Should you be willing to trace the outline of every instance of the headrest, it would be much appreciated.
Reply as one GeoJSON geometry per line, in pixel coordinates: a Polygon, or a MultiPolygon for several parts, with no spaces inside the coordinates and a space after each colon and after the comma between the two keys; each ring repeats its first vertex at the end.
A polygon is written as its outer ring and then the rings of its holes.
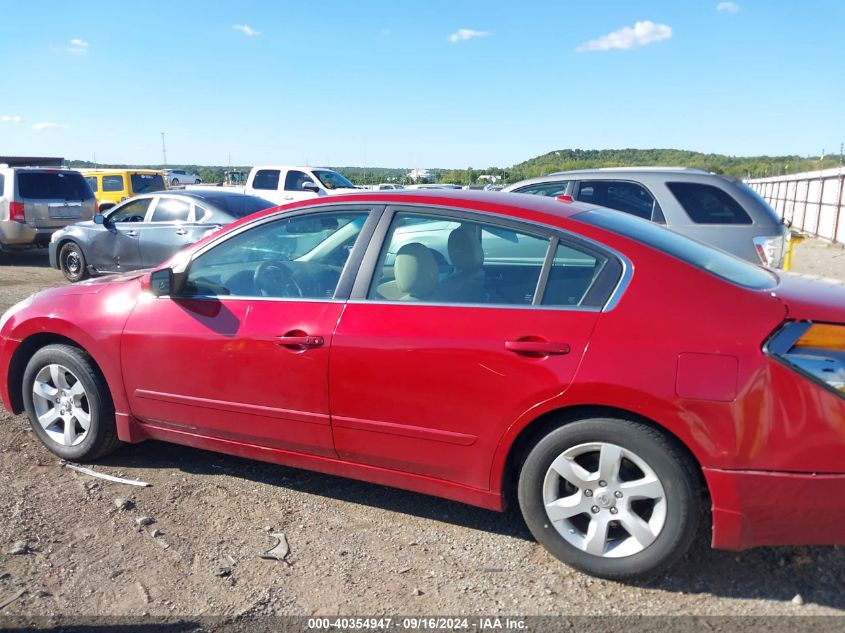
{"type": "Polygon", "coordinates": [[[484,262],[484,254],[478,233],[470,227],[462,225],[451,232],[448,239],[448,250],[452,266],[459,272],[471,272],[480,269],[484,262]]]}
{"type": "Polygon", "coordinates": [[[403,245],[397,253],[394,265],[394,273],[397,285],[401,292],[417,298],[424,297],[431,293],[439,282],[438,268],[432,252],[422,244],[416,242],[403,245]]]}

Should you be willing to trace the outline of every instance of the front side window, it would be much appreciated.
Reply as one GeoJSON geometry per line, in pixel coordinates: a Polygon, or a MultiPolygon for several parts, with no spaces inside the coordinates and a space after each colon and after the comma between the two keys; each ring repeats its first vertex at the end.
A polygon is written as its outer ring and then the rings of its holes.
{"type": "Polygon", "coordinates": [[[151,202],[148,197],[143,199],[135,200],[116,208],[116,210],[108,216],[108,220],[113,223],[132,222],[143,222],[148,208],[151,202]]]}
{"type": "Polygon", "coordinates": [[[124,190],[124,177],[119,175],[102,176],[103,190],[105,192],[120,192],[124,190]]]}
{"type": "Polygon", "coordinates": [[[152,222],[175,222],[180,221],[184,222],[188,221],[190,213],[190,203],[183,200],[172,198],[160,198],[153,212],[151,219],[152,222]]]}
{"type": "Polygon", "coordinates": [[[667,186],[693,222],[699,224],[751,224],[752,220],[741,206],[730,194],[718,187],[699,183],[677,182],[668,182],[667,186]]]}
{"type": "Polygon", "coordinates": [[[330,299],[335,293],[342,271],[368,216],[366,211],[351,211],[336,213],[317,213],[275,220],[247,229],[200,255],[191,262],[187,275],[186,294],[202,296],[225,296],[283,298],[330,299]]]}
{"type": "Polygon", "coordinates": [[[634,182],[601,180],[585,181],[580,182],[577,200],[625,212],[650,221],[654,218],[657,204],[653,196],[642,186],[634,182]]]}
{"type": "Polygon", "coordinates": [[[95,176],[87,176],[89,177],[85,177],[85,179],[88,183],[92,190],[95,194],[98,190],[98,186],[97,177],[95,176]]]}
{"type": "Polygon", "coordinates": [[[372,300],[458,304],[531,305],[548,249],[549,239],[501,226],[451,217],[399,211],[393,219],[368,296],[372,300]]]}
{"type": "Polygon", "coordinates": [[[539,183],[520,188],[516,192],[549,197],[554,197],[565,194],[569,181],[556,181],[558,182],[544,183],[539,183]]]}
{"type": "Polygon", "coordinates": [[[280,170],[259,170],[256,174],[253,180],[253,189],[270,190],[278,190],[280,174],[280,170]]]}
{"type": "Polygon", "coordinates": [[[302,186],[306,181],[310,181],[312,179],[303,172],[295,170],[289,170],[286,175],[285,182],[285,191],[302,191],[302,186]]]}

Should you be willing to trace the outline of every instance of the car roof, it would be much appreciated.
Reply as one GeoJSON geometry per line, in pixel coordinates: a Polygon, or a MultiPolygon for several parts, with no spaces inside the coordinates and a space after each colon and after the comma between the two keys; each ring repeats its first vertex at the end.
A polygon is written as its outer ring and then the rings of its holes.
{"type": "MultiPolygon", "coordinates": [[[[398,189],[400,190],[363,190],[352,193],[308,199],[280,207],[283,210],[294,210],[299,208],[340,204],[409,205],[449,206],[454,208],[479,211],[508,216],[515,216],[539,214],[552,217],[546,219],[567,218],[578,213],[596,208],[595,205],[579,202],[564,203],[548,197],[494,191],[438,189],[424,190],[398,189]],[[527,214],[518,213],[523,209],[527,214]]],[[[275,208],[260,213],[269,215],[275,212],[275,208]]]]}
{"type": "Polygon", "coordinates": [[[626,167],[612,167],[583,169],[553,172],[549,175],[559,176],[559,175],[582,174],[609,173],[667,173],[674,174],[683,173],[716,175],[711,172],[696,168],[664,166],[630,166],[626,167]]]}

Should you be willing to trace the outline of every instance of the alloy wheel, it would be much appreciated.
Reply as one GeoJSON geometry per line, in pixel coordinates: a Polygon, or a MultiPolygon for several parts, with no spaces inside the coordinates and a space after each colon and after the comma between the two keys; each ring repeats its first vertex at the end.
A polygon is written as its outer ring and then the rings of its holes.
{"type": "Polygon", "coordinates": [[[88,396],[82,383],[76,375],[65,366],[57,364],[45,365],[37,374],[32,386],[33,403],[38,422],[49,438],[58,444],[64,446],[76,446],[83,442],[88,434],[91,423],[91,410],[88,396]]]}

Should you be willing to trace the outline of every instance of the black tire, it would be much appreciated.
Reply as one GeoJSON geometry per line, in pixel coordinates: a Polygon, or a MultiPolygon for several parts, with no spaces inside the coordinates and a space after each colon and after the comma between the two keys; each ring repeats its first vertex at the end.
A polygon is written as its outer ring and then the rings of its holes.
{"type": "Polygon", "coordinates": [[[32,356],[24,372],[22,388],[23,402],[32,427],[36,434],[50,451],[64,459],[78,461],[88,461],[93,460],[118,448],[122,443],[117,437],[113,404],[107,384],[89,355],[79,348],[62,344],[53,344],[40,349],[32,356]],[[87,433],[78,444],[66,446],[51,438],[39,422],[33,395],[33,387],[36,377],[44,368],[55,364],[64,367],[82,384],[90,421],[87,433]]]}
{"type": "Polygon", "coordinates": [[[84,279],[89,276],[84,255],[79,245],[74,242],[67,242],[60,249],[58,258],[61,271],[68,280],[72,282],[76,282],[84,279]]]}
{"type": "MultiPolygon", "coordinates": [[[[667,568],[683,556],[695,538],[701,513],[701,493],[697,467],[670,437],[647,425],[623,419],[593,418],[565,424],[542,437],[531,449],[521,468],[518,485],[519,504],[526,523],[534,536],[550,553],[563,562],[593,576],[616,580],[631,580],[652,576],[667,568]],[[566,451],[577,452],[582,445],[599,444],[619,447],[634,454],[645,462],[663,486],[665,505],[665,517],[662,527],[652,542],[638,552],[618,557],[609,557],[610,547],[606,545],[605,554],[591,554],[566,540],[554,525],[546,511],[543,488],[546,475],[554,461],[566,451]]],[[[608,536],[617,535],[617,543],[632,534],[612,517],[622,517],[626,510],[620,499],[612,500],[613,494],[599,494],[607,490],[598,486],[582,496],[596,496],[584,502],[594,504],[590,510],[568,522],[559,524],[565,534],[576,534],[579,525],[585,525],[605,511],[617,513],[605,516],[611,527],[608,536]],[[615,510],[596,505],[600,496],[602,503],[620,504],[615,510]]],[[[629,507],[634,507],[630,500],[625,500],[629,507]]],[[[592,467],[585,469],[593,475],[592,467]]]]}
{"type": "Polygon", "coordinates": [[[179,184],[180,181],[177,178],[173,178],[171,181],[171,185],[174,186],[180,185],[179,184]]]}
{"type": "Polygon", "coordinates": [[[194,184],[201,184],[201,179],[195,179],[194,182],[194,184]]]}

